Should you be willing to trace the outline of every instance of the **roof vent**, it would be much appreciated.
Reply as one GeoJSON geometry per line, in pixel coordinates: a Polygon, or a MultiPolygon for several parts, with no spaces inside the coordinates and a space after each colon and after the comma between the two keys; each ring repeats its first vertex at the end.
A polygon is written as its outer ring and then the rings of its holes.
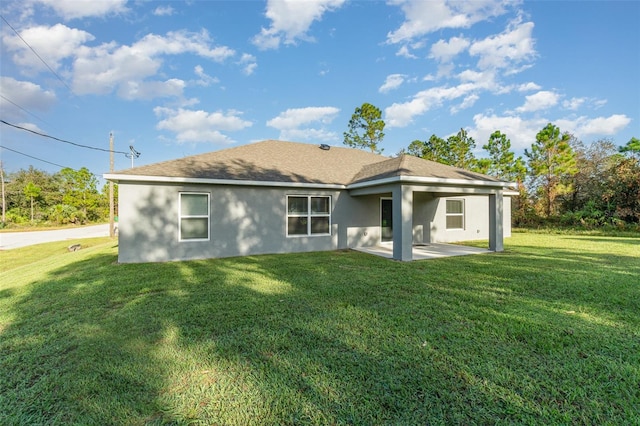
{"type": "Polygon", "coordinates": [[[330,145],[326,144],[321,144],[320,147],[320,149],[325,150],[330,150],[330,145]]]}

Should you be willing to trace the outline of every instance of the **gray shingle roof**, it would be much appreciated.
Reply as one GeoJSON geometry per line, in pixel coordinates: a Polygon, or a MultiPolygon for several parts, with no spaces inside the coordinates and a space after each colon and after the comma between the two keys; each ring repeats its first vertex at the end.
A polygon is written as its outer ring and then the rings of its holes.
{"type": "Polygon", "coordinates": [[[357,182],[364,182],[397,176],[408,176],[491,181],[498,181],[491,177],[406,155],[392,158],[360,150],[333,146],[327,151],[314,144],[268,140],[260,142],[183,158],[115,172],[121,180],[126,180],[126,176],[143,176],[177,178],[217,179],[225,180],[330,184],[345,185],[357,182]]]}
{"type": "Polygon", "coordinates": [[[459,168],[454,167],[408,155],[401,155],[401,156],[368,165],[362,168],[359,173],[354,176],[352,183],[363,182],[399,176],[424,177],[440,179],[470,180],[499,182],[499,180],[489,176],[459,168]]]}

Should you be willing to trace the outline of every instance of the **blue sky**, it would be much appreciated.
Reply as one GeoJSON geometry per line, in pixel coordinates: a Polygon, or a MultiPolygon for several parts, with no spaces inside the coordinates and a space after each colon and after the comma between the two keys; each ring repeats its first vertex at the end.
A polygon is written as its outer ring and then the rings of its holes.
{"type": "MultiPolygon", "coordinates": [[[[478,0],[470,2],[394,0],[384,1],[315,0],[223,1],[22,0],[1,2],[2,28],[0,115],[4,121],[75,143],[108,149],[109,135],[113,131],[116,151],[127,151],[130,144],[141,153],[134,165],[142,165],[269,139],[342,145],[342,135],[355,108],[368,101],[381,109],[386,123],[383,154],[393,155],[416,139],[425,140],[434,134],[445,138],[464,127],[477,142],[477,156],[485,155],[481,148],[495,129],[506,133],[518,155],[531,145],[537,132],[550,121],[587,143],[604,138],[623,146],[632,136],[640,137],[640,1],[538,1],[534,2],[478,0]]],[[[54,173],[59,167],[12,152],[16,151],[56,164],[74,168],[87,167],[98,176],[109,171],[109,153],[76,147],[0,124],[1,145],[14,151],[0,150],[4,170],[11,172],[31,165],[54,173]]],[[[131,161],[122,154],[115,154],[115,170],[131,167],[131,161]]]]}

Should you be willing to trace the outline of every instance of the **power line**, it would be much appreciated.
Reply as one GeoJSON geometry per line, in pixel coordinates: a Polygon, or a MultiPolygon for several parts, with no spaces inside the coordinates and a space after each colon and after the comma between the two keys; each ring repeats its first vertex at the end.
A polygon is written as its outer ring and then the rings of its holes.
{"type": "Polygon", "coordinates": [[[15,106],[30,115],[44,123],[49,124],[44,120],[36,115],[37,114],[32,113],[26,109],[11,100],[0,94],[0,98],[1,98],[15,106]]]}
{"type": "Polygon", "coordinates": [[[5,16],[0,15],[0,17],[15,33],[23,42],[37,57],[57,78],[72,94],[73,92],[72,90],[53,68],[48,65],[47,63],[23,37],[19,33],[4,17],[5,16]]]}
{"type": "Polygon", "coordinates": [[[14,152],[15,153],[46,163],[62,168],[70,168],[66,166],[65,166],[35,157],[21,152],[10,148],[5,147],[0,145],[0,148],[3,149],[14,152]]]}
{"type": "MultiPolygon", "coordinates": [[[[61,142],[84,148],[89,149],[106,152],[111,152],[109,149],[105,149],[76,143],[45,134],[29,129],[13,124],[12,124],[0,119],[0,122],[6,125],[25,131],[44,137],[52,139],[61,142]]],[[[127,155],[129,154],[129,152],[119,151],[112,151],[116,153],[127,155]]]]}

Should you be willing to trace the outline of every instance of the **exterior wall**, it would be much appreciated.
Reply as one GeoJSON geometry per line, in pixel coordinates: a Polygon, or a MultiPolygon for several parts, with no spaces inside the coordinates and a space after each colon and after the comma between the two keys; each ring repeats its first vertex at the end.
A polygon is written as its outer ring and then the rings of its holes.
{"type": "MultiPolygon", "coordinates": [[[[391,192],[352,197],[347,191],[288,188],[209,185],[146,184],[121,182],[119,188],[119,259],[120,263],[153,262],[238,256],[273,253],[320,251],[376,245],[380,243],[380,197],[391,197],[391,192]],[[286,195],[331,195],[331,235],[286,237],[286,195]],[[205,192],[210,194],[210,217],[209,221],[210,239],[206,241],[179,241],[179,192],[205,192]]],[[[462,241],[488,238],[488,195],[453,197],[465,199],[465,230],[446,230],[445,198],[426,192],[413,192],[413,243],[462,241]]],[[[504,237],[511,236],[511,206],[509,196],[504,198],[504,237]]]]}
{"type": "Polygon", "coordinates": [[[379,197],[350,197],[346,191],[334,191],[306,189],[205,185],[152,185],[121,182],[119,186],[119,263],[151,262],[224,257],[274,253],[320,251],[374,245],[379,242],[379,197]],[[286,237],[286,195],[328,195],[332,197],[331,235],[286,237]],[[180,192],[205,192],[210,194],[210,241],[179,241],[179,220],[178,201],[180,192]]]}
{"type": "Polygon", "coordinates": [[[433,194],[424,192],[414,192],[413,201],[413,243],[418,244],[429,243],[431,240],[431,224],[433,220],[433,215],[435,211],[434,204],[434,198],[433,194]]]}
{"type": "MultiPolygon", "coordinates": [[[[431,242],[453,242],[489,239],[489,199],[487,195],[482,196],[460,196],[436,197],[429,201],[425,207],[427,217],[431,217],[430,230],[431,242]],[[464,229],[458,230],[446,230],[446,199],[463,199],[465,208],[464,225],[464,229]]],[[[503,227],[504,237],[511,237],[511,197],[504,197],[503,220],[503,227]]]]}

